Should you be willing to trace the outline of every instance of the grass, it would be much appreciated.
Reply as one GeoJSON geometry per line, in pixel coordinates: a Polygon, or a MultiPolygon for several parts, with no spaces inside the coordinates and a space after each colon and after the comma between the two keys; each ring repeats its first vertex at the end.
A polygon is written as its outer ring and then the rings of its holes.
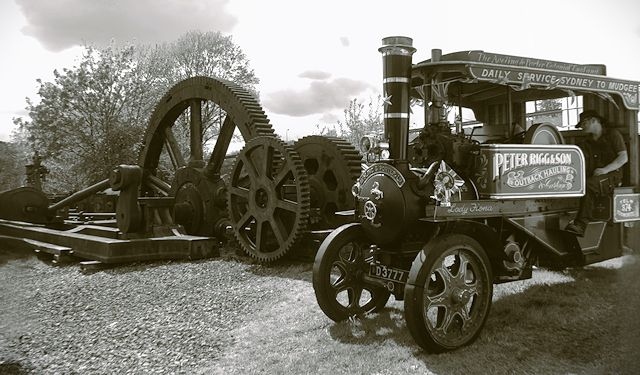
{"type": "Polygon", "coordinates": [[[637,313],[640,301],[633,288],[640,285],[640,264],[638,256],[627,256],[587,268],[558,272],[535,270],[533,279],[496,286],[492,310],[480,338],[473,344],[453,352],[436,355],[426,354],[415,344],[405,325],[402,302],[393,301],[381,312],[362,319],[335,323],[325,317],[317,305],[311,283],[311,271],[308,265],[268,267],[255,266],[256,272],[275,288],[281,288],[281,297],[267,308],[253,313],[252,323],[234,330],[235,344],[227,349],[224,356],[209,367],[201,369],[203,373],[265,373],[375,374],[410,373],[433,374],[634,374],[640,369],[635,357],[640,345],[636,337],[628,330],[639,328],[637,313]]]}
{"type": "MultiPolygon", "coordinates": [[[[263,266],[231,252],[222,256],[222,261],[249,264],[245,271],[259,277],[260,283],[269,293],[270,301],[245,310],[247,324],[235,328],[229,333],[234,337],[218,357],[198,362],[207,364],[195,372],[205,374],[396,374],[401,373],[438,374],[640,374],[640,363],[636,358],[640,348],[640,292],[640,254],[633,254],[583,268],[556,272],[536,268],[532,279],[495,286],[492,309],[484,329],[476,342],[453,352],[436,355],[424,353],[415,343],[406,327],[402,302],[390,301],[384,310],[365,318],[335,323],[326,317],[318,307],[311,282],[312,264],[308,262],[279,262],[275,265],[263,266]]],[[[45,271],[53,277],[59,270],[52,268],[45,271]]],[[[119,270],[108,271],[117,280],[119,270]]],[[[0,251],[0,264],[8,260],[0,251]]]]}

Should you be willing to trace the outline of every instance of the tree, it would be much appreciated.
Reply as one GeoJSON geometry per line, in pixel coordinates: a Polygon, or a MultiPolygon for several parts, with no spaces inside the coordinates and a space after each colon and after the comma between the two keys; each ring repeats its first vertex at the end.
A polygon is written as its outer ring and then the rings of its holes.
{"type": "Polygon", "coordinates": [[[118,164],[135,162],[146,118],[151,109],[150,94],[145,88],[135,56],[135,48],[131,46],[119,48],[112,45],[102,49],[86,46],[79,65],[54,72],[54,82],[44,82],[38,78],[38,94],[40,101],[35,103],[27,97],[27,108],[30,119],[19,118],[14,120],[32,152],[38,152],[52,170],[48,186],[51,192],[61,192],[79,189],[107,177],[109,170],[118,164]]]}
{"type": "Polygon", "coordinates": [[[329,137],[339,137],[338,132],[336,126],[322,125],[321,126],[319,123],[315,125],[315,129],[313,133],[313,134],[318,135],[329,137]]]}
{"type": "MultiPolygon", "coordinates": [[[[53,82],[38,81],[37,102],[27,98],[28,118],[13,119],[25,144],[33,152],[38,151],[51,172],[45,190],[52,192],[65,192],[77,190],[107,177],[109,171],[117,164],[136,164],[144,132],[154,107],[162,95],[174,84],[188,77],[199,75],[215,76],[233,81],[251,89],[258,81],[245,56],[230,38],[217,33],[189,32],[174,42],[153,46],[134,46],[118,47],[113,44],[101,49],[86,45],[78,66],[54,72],[53,82]]],[[[205,141],[215,138],[223,119],[221,111],[211,103],[202,108],[205,141]]],[[[188,144],[188,113],[174,127],[174,133],[179,142],[188,144]]]]}
{"type": "MultiPolygon", "coordinates": [[[[192,31],[186,33],[175,41],[146,48],[142,62],[149,77],[155,77],[161,95],[174,84],[187,78],[197,76],[206,76],[224,79],[238,84],[258,96],[255,86],[260,82],[250,66],[248,59],[239,46],[234,43],[231,36],[225,36],[218,32],[208,32],[192,31]]],[[[202,107],[203,141],[205,145],[205,151],[211,151],[213,142],[217,136],[225,115],[215,103],[205,102],[202,107]]],[[[189,114],[187,110],[182,116],[177,119],[173,128],[175,137],[182,146],[189,145],[189,114]]],[[[189,147],[181,147],[187,158],[189,147]]]]}
{"type": "Polygon", "coordinates": [[[556,126],[562,126],[562,103],[561,99],[547,99],[545,100],[538,100],[534,102],[535,108],[535,112],[528,115],[527,119],[533,123],[541,123],[545,122],[554,124],[556,126]]]}
{"type": "Polygon", "coordinates": [[[338,121],[337,125],[339,135],[344,138],[350,141],[353,145],[358,146],[361,138],[366,135],[377,134],[383,132],[382,107],[382,97],[378,96],[375,100],[370,98],[368,105],[358,102],[357,97],[350,101],[348,107],[344,110],[345,122],[338,121]]]}
{"type": "Polygon", "coordinates": [[[3,191],[13,189],[22,186],[25,178],[25,159],[23,154],[20,149],[19,145],[14,143],[9,143],[0,141],[0,192],[3,191]]]}

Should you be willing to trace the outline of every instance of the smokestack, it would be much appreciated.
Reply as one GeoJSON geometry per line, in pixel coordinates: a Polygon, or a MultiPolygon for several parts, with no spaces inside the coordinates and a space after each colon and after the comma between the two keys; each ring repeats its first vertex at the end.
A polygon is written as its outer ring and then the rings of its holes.
{"type": "Polygon", "coordinates": [[[384,112],[384,128],[385,138],[389,140],[390,159],[407,160],[407,148],[409,128],[410,97],[412,56],[416,49],[412,47],[412,38],[400,36],[390,36],[382,39],[382,45],[379,49],[383,56],[383,86],[385,99],[384,112]]]}

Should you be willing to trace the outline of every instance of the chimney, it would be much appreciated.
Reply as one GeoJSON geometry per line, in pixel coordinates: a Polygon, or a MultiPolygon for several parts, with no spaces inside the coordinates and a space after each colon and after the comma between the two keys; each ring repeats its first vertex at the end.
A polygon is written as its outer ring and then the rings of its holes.
{"type": "Polygon", "coordinates": [[[384,134],[389,143],[390,158],[396,160],[407,160],[407,150],[409,127],[410,97],[411,81],[412,56],[416,49],[412,47],[412,39],[408,37],[398,36],[382,38],[382,45],[379,49],[383,57],[383,94],[385,99],[384,110],[384,134]]]}

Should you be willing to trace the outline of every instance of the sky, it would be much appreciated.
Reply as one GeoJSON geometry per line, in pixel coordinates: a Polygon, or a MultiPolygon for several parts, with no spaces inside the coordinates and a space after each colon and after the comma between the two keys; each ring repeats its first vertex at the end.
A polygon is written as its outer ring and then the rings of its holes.
{"type": "Polygon", "coordinates": [[[332,125],[343,118],[343,111],[353,97],[365,102],[382,93],[382,67],[379,49],[383,36],[401,35],[413,38],[414,63],[430,58],[431,49],[437,48],[446,53],[464,50],[476,50],[583,64],[606,64],[608,76],[640,81],[640,0],[537,0],[533,1],[471,0],[442,1],[422,0],[407,1],[349,0],[128,0],[0,0],[0,45],[3,51],[0,63],[0,141],[8,141],[13,128],[12,118],[26,115],[26,96],[36,101],[37,79],[52,81],[54,69],[70,68],[79,61],[83,44],[105,44],[110,41],[151,43],[175,40],[187,30],[220,31],[241,47],[260,81],[258,88],[262,105],[276,130],[283,138],[293,139],[310,133],[317,125],[332,125]]]}

